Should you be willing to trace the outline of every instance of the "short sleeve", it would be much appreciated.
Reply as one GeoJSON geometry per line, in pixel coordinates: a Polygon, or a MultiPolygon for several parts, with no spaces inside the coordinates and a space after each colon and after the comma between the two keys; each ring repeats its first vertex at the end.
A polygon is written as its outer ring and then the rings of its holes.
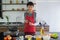
{"type": "Polygon", "coordinates": [[[24,21],[26,16],[26,11],[24,14],[24,21]]]}
{"type": "Polygon", "coordinates": [[[36,12],[34,12],[34,19],[36,23],[36,12]]]}

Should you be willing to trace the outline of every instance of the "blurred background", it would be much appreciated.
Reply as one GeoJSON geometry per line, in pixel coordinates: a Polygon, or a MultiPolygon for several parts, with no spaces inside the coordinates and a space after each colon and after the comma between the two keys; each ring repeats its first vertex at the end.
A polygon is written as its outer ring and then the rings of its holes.
{"type": "MultiPolygon", "coordinates": [[[[39,22],[43,20],[44,21],[50,26],[49,29],[50,27],[49,31],[52,32],[60,32],[60,0],[30,0],[28,1],[32,1],[37,4],[35,5],[34,9],[35,9],[37,14],[36,21],[39,22]]],[[[0,17],[0,22],[7,22],[6,16],[10,17],[9,18],[9,22],[24,22],[24,13],[25,11],[22,12],[22,11],[10,11],[12,12],[8,11],[4,11],[6,12],[2,12],[3,18],[2,20],[0,17]]],[[[22,8],[28,9],[26,7],[26,5],[16,5],[18,6],[14,5],[9,5],[5,6],[7,5],[2,5],[2,10],[9,10],[14,9],[17,10],[15,9],[19,8],[17,9],[22,8]]],[[[9,3],[9,0],[2,0],[2,3],[9,3]]],[[[16,0],[15,1],[13,0],[14,4],[16,1],[16,0]]],[[[25,0],[24,3],[28,2],[25,0]]],[[[21,0],[19,1],[21,4],[21,0]]]]}

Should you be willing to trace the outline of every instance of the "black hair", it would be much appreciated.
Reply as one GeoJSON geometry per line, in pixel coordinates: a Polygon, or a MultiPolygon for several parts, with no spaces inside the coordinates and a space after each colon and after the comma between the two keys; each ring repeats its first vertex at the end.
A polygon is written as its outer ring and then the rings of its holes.
{"type": "Polygon", "coordinates": [[[28,2],[27,4],[27,8],[30,4],[30,6],[34,6],[34,3],[32,2],[28,2]]]}

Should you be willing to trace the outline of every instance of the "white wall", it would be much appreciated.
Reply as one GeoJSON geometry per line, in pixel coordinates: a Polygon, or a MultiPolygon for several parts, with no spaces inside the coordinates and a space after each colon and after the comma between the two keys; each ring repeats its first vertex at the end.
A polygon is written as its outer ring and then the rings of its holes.
{"type": "Polygon", "coordinates": [[[46,1],[42,0],[38,1],[40,0],[38,0],[37,3],[37,8],[36,9],[38,14],[37,18],[39,22],[40,18],[41,20],[45,20],[50,26],[50,32],[60,32],[60,1],[58,0],[47,0],[49,1],[45,0],[46,1]]]}

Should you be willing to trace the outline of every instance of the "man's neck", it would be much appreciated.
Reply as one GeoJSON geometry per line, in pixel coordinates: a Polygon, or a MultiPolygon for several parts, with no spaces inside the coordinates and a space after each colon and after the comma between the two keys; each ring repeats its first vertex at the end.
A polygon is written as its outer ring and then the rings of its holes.
{"type": "Polygon", "coordinates": [[[31,13],[34,12],[32,11],[34,10],[31,10],[27,12],[31,13]]]}

